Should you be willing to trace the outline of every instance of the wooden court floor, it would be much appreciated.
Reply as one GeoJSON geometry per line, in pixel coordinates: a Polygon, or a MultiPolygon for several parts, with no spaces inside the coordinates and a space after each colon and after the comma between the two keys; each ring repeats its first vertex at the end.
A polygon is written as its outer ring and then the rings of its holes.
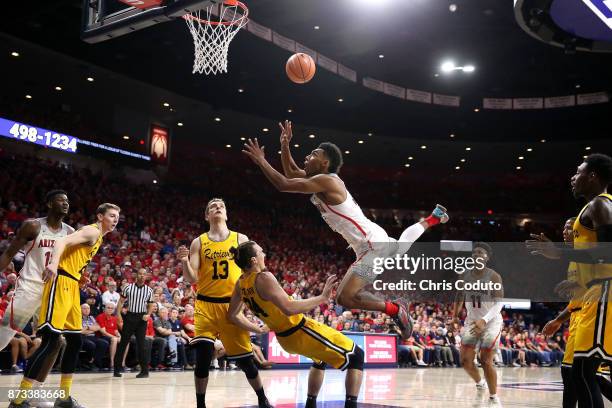
{"type": "MultiPolygon", "coordinates": [[[[404,407],[487,407],[487,392],[479,392],[461,368],[427,368],[423,369],[365,369],[364,381],[359,399],[362,408],[404,407]]],[[[88,408],[144,407],[149,408],[176,407],[180,408],[195,407],[195,398],[193,384],[193,372],[155,372],[147,379],[135,379],[135,373],[125,373],[123,378],[113,378],[110,373],[77,374],[74,379],[73,394],[81,404],[88,408]]],[[[561,394],[560,368],[501,368],[497,370],[501,386],[498,392],[504,407],[561,407],[561,394]]],[[[209,408],[226,407],[256,407],[256,397],[240,371],[217,371],[211,371],[206,401],[209,408]]],[[[261,370],[262,376],[269,400],[278,408],[302,407],[306,395],[308,370],[277,370],[261,370]]],[[[319,396],[319,407],[342,408],[344,398],[344,373],[334,370],[327,370],[326,380],[319,396]]],[[[21,377],[17,375],[0,376],[1,387],[18,386],[21,377]]],[[[50,375],[48,385],[56,385],[59,380],[59,375],[50,375]]],[[[612,403],[605,406],[612,408],[612,403]]]]}

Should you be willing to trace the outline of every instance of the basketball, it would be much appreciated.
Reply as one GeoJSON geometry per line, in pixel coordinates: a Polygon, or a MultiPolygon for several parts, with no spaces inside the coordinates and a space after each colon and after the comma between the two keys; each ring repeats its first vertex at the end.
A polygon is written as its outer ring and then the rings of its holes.
{"type": "Polygon", "coordinates": [[[314,77],[316,70],[315,62],[312,57],[304,53],[296,53],[289,58],[286,64],[286,71],[287,75],[292,82],[300,84],[307,83],[314,77]]]}

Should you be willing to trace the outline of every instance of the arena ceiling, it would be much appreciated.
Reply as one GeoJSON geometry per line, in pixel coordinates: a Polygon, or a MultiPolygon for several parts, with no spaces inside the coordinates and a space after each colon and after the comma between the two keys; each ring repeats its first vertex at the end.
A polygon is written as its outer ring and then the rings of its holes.
{"type": "MultiPolygon", "coordinates": [[[[241,32],[231,44],[229,74],[210,77],[191,74],[193,56],[192,41],[183,21],[169,22],[98,44],[87,44],[80,39],[81,0],[59,0],[39,3],[15,2],[5,5],[6,14],[1,30],[10,35],[71,56],[88,64],[96,65],[212,105],[214,109],[238,111],[274,120],[288,118],[300,123],[364,135],[371,132],[396,137],[445,141],[452,134],[464,140],[485,141],[555,141],[609,138],[607,126],[612,109],[610,103],[577,107],[526,111],[494,111],[482,109],[482,98],[554,96],[612,90],[612,54],[568,53],[535,40],[520,29],[514,18],[511,1],[469,0],[409,0],[399,1],[335,0],[247,0],[254,21],[303,44],[357,71],[359,80],[367,76],[405,87],[461,97],[461,107],[455,108],[421,104],[397,99],[343,79],[320,68],[314,80],[306,85],[291,84],[285,76],[284,63],[290,53],[247,32],[241,32]],[[477,70],[472,74],[438,75],[441,62],[450,57],[460,64],[474,64],[477,70]],[[450,11],[451,2],[457,9],[450,11]]],[[[66,86],[81,86],[83,78],[65,78],[66,86]]],[[[112,104],[114,98],[104,97],[91,103],[112,104]]]]}

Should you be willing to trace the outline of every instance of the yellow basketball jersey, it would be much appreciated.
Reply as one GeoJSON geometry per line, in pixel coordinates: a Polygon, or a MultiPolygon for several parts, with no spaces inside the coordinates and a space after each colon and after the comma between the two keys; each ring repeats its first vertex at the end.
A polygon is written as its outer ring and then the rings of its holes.
{"type": "MultiPolygon", "coordinates": [[[[257,292],[255,287],[255,283],[258,273],[251,273],[240,277],[240,283],[241,297],[243,301],[256,316],[260,319],[274,332],[283,332],[296,326],[301,322],[304,317],[302,313],[291,316],[284,315],[278,307],[271,302],[262,299],[257,292]]],[[[288,296],[290,300],[294,299],[288,296]]]]}
{"type": "MultiPolygon", "coordinates": [[[[595,279],[599,279],[612,278],[612,265],[608,264],[590,264],[576,263],[577,274],[576,279],[582,286],[586,287],[588,283],[595,279]]],[[[574,245],[574,249],[584,249],[592,247],[593,243],[598,243],[596,231],[592,228],[586,226],[581,223],[581,218],[584,212],[591,203],[587,203],[579,213],[573,225],[574,245]]],[[[597,197],[604,197],[612,201],[612,194],[601,194],[597,197]]]]}
{"type": "Polygon", "coordinates": [[[221,298],[230,298],[236,283],[240,277],[241,273],[240,268],[236,265],[230,252],[230,247],[238,247],[238,233],[231,230],[229,236],[223,241],[219,242],[210,240],[206,232],[199,237],[201,246],[200,253],[200,266],[198,274],[197,293],[206,297],[221,298]]]}
{"type": "MultiPolygon", "coordinates": [[[[100,233],[95,243],[91,246],[85,244],[81,244],[66,248],[63,254],[61,255],[58,269],[63,270],[79,281],[82,273],[98,251],[103,241],[103,235],[100,230],[100,233]]],[[[93,226],[97,229],[99,229],[98,224],[92,224],[89,226],[93,226]]]]}
{"type": "Polygon", "coordinates": [[[581,288],[575,291],[568,305],[569,312],[573,312],[580,309],[582,302],[582,298],[586,290],[586,283],[582,280],[578,274],[577,269],[578,268],[575,262],[570,262],[569,267],[568,265],[567,280],[570,281],[575,282],[579,284],[581,288]]]}

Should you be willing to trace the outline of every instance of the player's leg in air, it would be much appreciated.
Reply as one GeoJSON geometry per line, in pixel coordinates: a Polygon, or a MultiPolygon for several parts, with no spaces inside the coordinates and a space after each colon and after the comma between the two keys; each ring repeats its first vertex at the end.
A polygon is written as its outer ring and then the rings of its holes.
{"type": "Polygon", "coordinates": [[[402,338],[410,337],[413,324],[409,315],[407,303],[399,299],[393,302],[386,301],[370,292],[365,287],[373,281],[375,276],[373,269],[373,258],[393,256],[406,253],[414,242],[429,228],[438,224],[447,222],[449,218],[445,207],[437,205],[430,216],[408,227],[401,235],[397,242],[387,236],[383,229],[368,242],[370,248],[364,248],[364,252],[358,258],[349,268],[338,288],[337,299],[338,304],[350,309],[361,309],[377,311],[381,311],[392,317],[402,332],[402,338]]]}

